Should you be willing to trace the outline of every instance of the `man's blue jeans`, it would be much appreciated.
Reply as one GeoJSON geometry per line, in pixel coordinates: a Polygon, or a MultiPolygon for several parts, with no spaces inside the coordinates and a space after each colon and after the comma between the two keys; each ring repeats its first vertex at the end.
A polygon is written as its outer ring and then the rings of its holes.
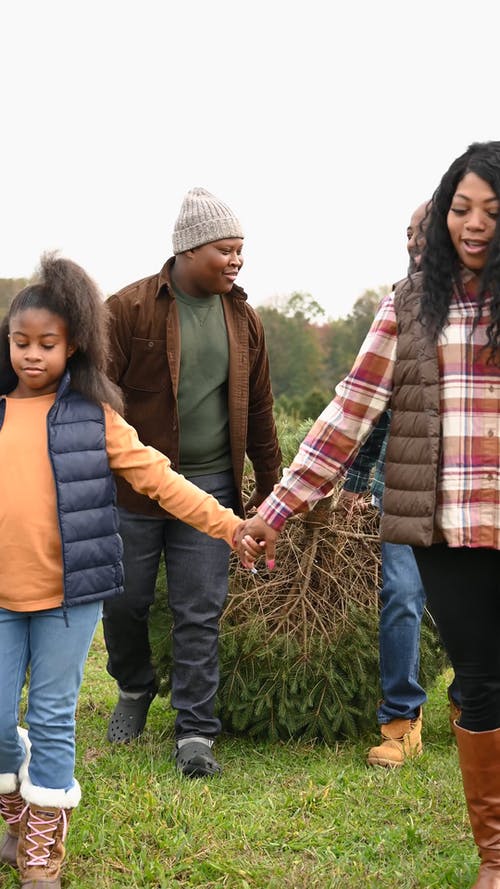
{"type": "MultiPolygon", "coordinates": [[[[105,603],[103,619],[104,632],[108,654],[108,672],[116,679],[120,689],[132,692],[155,689],[156,681],[152,665],[148,631],[149,610],[154,600],[155,587],[161,554],[165,554],[168,600],[173,620],[173,660],[171,676],[171,703],[177,713],[175,727],[176,738],[200,735],[213,739],[221,730],[220,722],[214,715],[215,699],[219,683],[218,640],[220,618],[227,595],[230,548],[223,540],[214,539],[179,520],[154,518],[130,513],[120,509],[120,531],[124,546],[125,594],[105,603]]],[[[234,506],[235,498],[233,471],[221,473],[192,478],[193,483],[212,494],[225,506],[234,506]]]]}
{"type": "Polygon", "coordinates": [[[101,601],[67,608],[66,617],[61,608],[32,612],[16,612],[0,608],[0,774],[11,773],[17,774],[25,756],[25,750],[17,731],[21,693],[29,670],[28,706],[26,716],[30,741],[32,745],[29,777],[32,784],[45,788],[70,790],[74,784],[75,742],[75,712],[85,663],[94,632],[101,615],[101,601]]]}
{"type": "Polygon", "coordinates": [[[383,700],[377,712],[379,724],[385,724],[397,718],[412,719],[418,715],[418,710],[426,700],[426,695],[418,680],[419,672],[420,629],[425,603],[425,593],[411,546],[382,543],[382,575],[383,585],[380,593],[381,605],[379,632],[380,677],[383,700]]]}

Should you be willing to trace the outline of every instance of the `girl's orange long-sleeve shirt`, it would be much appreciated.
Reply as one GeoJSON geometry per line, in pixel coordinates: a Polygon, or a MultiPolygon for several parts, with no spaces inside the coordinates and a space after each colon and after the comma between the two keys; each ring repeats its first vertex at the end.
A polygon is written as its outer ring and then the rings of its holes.
{"type": "MultiPolygon", "coordinates": [[[[56,490],[47,445],[47,414],[55,400],[55,393],[31,398],[20,399],[7,397],[4,423],[0,431],[0,607],[15,611],[35,611],[59,607],[63,600],[63,574],[62,555],[57,513],[56,490]]],[[[104,405],[106,448],[112,471],[126,478],[135,490],[156,500],[172,515],[215,537],[225,539],[230,546],[241,520],[230,510],[224,508],[212,497],[172,470],[168,458],[153,448],[142,444],[133,428],[109,406],[104,405]]]]}

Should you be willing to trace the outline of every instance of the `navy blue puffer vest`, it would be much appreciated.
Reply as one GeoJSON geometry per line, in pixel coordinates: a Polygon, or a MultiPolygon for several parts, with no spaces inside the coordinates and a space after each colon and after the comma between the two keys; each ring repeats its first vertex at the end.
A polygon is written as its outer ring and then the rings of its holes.
{"type": "Polygon", "coordinates": [[[49,453],[55,478],[64,570],[65,605],[69,606],[110,597],[123,591],[122,543],[118,533],[115,484],[109,465],[105,444],[105,422],[103,408],[70,389],[69,374],[61,382],[56,401],[49,412],[47,420],[49,453]]]}
{"type": "MultiPolygon", "coordinates": [[[[106,452],[104,411],[101,406],[88,400],[70,388],[70,376],[66,373],[59,388],[55,402],[47,416],[48,449],[55,480],[59,526],[61,535],[64,579],[64,607],[108,598],[123,591],[122,544],[118,531],[118,516],[115,504],[115,484],[106,452]]],[[[4,419],[0,415],[0,428],[4,419]]]]}

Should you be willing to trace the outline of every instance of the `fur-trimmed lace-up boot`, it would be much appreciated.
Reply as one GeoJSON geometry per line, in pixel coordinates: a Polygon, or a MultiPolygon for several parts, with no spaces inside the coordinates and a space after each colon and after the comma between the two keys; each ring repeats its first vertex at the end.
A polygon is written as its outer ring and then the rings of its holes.
{"type": "Polygon", "coordinates": [[[55,807],[28,805],[21,818],[17,857],[17,861],[21,877],[21,886],[26,889],[61,889],[60,875],[61,867],[65,854],[65,842],[69,817],[71,811],[55,807]]]}
{"type": "Polygon", "coordinates": [[[421,754],[423,749],[421,737],[422,725],[422,710],[420,707],[418,715],[415,719],[396,719],[380,726],[382,738],[382,743],[378,746],[373,747],[368,751],[367,761],[369,765],[393,768],[402,766],[406,759],[413,758],[421,754]]]}
{"type": "Polygon", "coordinates": [[[500,889],[500,729],[481,732],[471,732],[455,724],[454,729],[457,742],[460,764],[467,807],[474,838],[481,860],[477,881],[473,885],[472,889],[500,889]]]}
{"type": "Polygon", "coordinates": [[[19,830],[19,824],[25,804],[18,790],[8,793],[0,793],[0,813],[7,825],[7,829],[0,841],[0,860],[16,868],[16,860],[19,830]]]}
{"type": "Polygon", "coordinates": [[[20,822],[17,855],[17,864],[20,872],[22,889],[61,889],[60,873],[65,855],[65,842],[71,811],[80,803],[81,791],[78,782],[68,791],[37,786],[32,784],[28,776],[21,784],[21,792],[25,806],[20,822]]]}
{"type": "Polygon", "coordinates": [[[30,758],[30,744],[26,729],[18,728],[18,734],[25,747],[25,757],[18,774],[12,773],[0,773],[0,814],[7,825],[7,830],[0,839],[0,860],[16,868],[16,860],[19,830],[19,824],[25,803],[20,793],[20,782],[26,777],[30,758]]]}

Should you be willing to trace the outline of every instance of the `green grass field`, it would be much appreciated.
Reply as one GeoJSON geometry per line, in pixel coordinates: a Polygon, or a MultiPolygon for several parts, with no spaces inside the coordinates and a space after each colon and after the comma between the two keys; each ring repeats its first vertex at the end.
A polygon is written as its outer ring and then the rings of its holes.
{"type": "MultiPolygon", "coordinates": [[[[265,743],[223,735],[216,747],[225,771],[221,777],[210,780],[188,780],[176,774],[170,757],[173,744],[173,715],[166,699],[155,699],[143,737],[129,746],[113,747],[105,740],[107,718],[115,702],[115,685],[105,671],[105,651],[100,628],[87,663],[77,720],[77,776],[83,788],[82,802],[72,818],[63,877],[64,889],[134,889],[182,887],[213,889],[381,889],[386,886],[401,889],[467,889],[473,882],[479,864],[467,821],[454,742],[448,722],[445,675],[429,691],[429,702],[424,712],[424,753],[418,760],[392,772],[365,766],[365,751],[377,737],[377,732],[361,741],[330,748],[321,744],[265,743]]],[[[8,889],[19,885],[15,871],[0,865],[0,885],[8,889]]]]}

